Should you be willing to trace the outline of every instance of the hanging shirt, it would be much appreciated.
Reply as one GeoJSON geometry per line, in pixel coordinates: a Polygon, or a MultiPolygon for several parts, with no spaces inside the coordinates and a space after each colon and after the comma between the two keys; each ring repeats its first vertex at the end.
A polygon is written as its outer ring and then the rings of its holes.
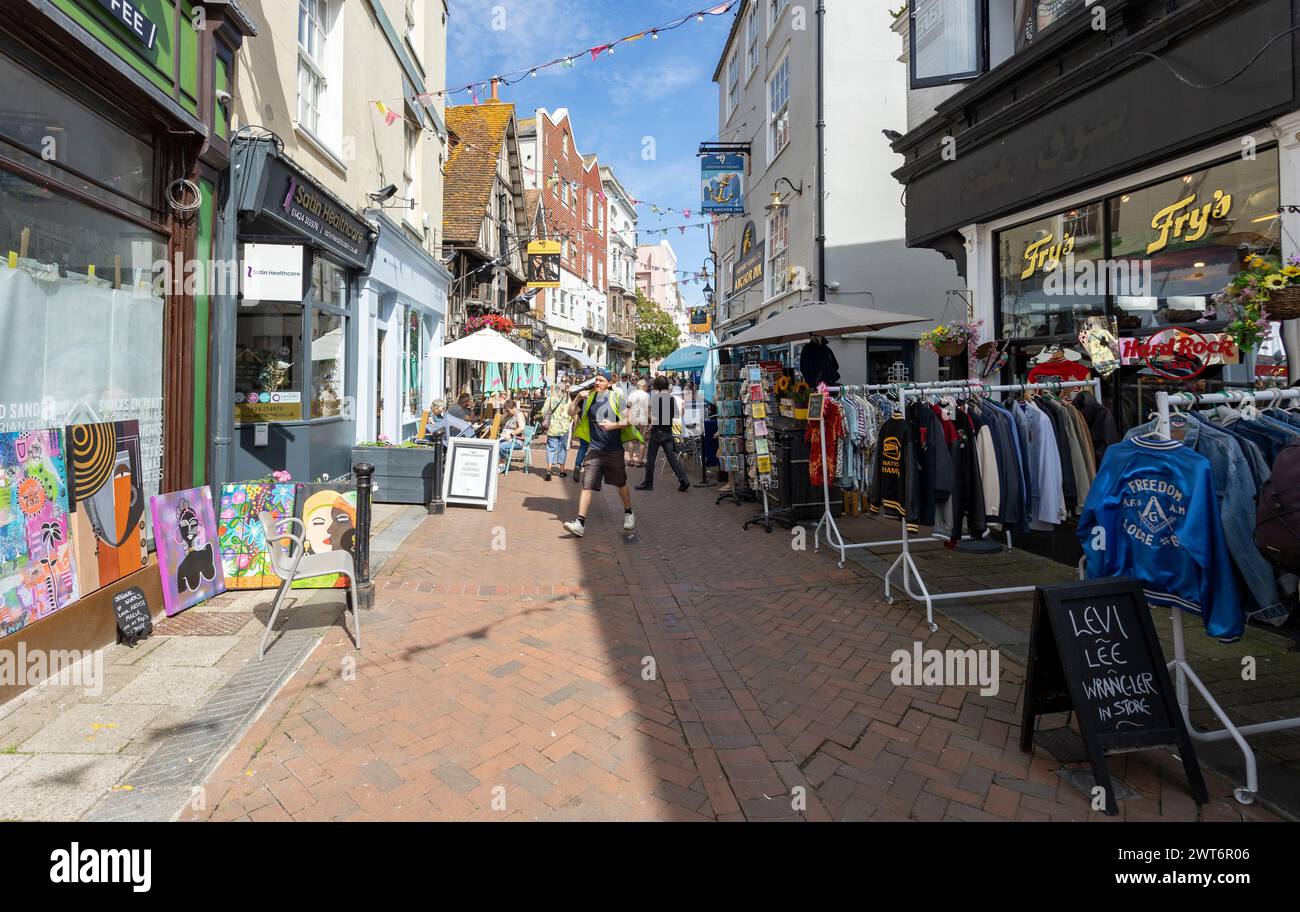
{"type": "Polygon", "coordinates": [[[1021,400],[1013,405],[1014,414],[1028,447],[1028,467],[1032,482],[1028,516],[1030,529],[1049,530],[1066,519],[1066,509],[1062,485],[1061,463],[1051,420],[1044,412],[1021,400]]]}
{"type": "Polygon", "coordinates": [[[1207,634],[1225,640],[1239,639],[1244,629],[1244,614],[1238,597],[1208,460],[1177,441],[1152,436],[1131,438],[1109,448],[1083,510],[1077,530],[1084,551],[1088,579],[1121,576],[1135,577],[1143,584],[1148,601],[1154,605],[1180,608],[1202,616],[1207,634]]]}

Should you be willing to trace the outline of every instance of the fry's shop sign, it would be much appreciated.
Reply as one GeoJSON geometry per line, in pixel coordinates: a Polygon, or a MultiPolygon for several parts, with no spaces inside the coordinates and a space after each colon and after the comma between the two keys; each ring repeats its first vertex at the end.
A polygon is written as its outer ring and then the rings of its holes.
{"type": "Polygon", "coordinates": [[[1211,200],[1198,207],[1194,205],[1196,200],[1196,194],[1192,194],[1157,211],[1151,222],[1151,228],[1157,231],[1159,235],[1145,248],[1148,255],[1162,250],[1173,240],[1192,243],[1202,239],[1208,231],[1212,220],[1225,218],[1232,207],[1232,196],[1221,189],[1215,189],[1211,200]]]}
{"type": "Polygon", "coordinates": [[[1144,338],[1121,338],[1121,360],[1123,364],[1142,363],[1159,376],[1174,379],[1190,379],[1199,375],[1213,363],[1235,363],[1238,359],[1238,350],[1232,337],[1221,334],[1204,334],[1191,330],[1171,328],[1144,338]]]}

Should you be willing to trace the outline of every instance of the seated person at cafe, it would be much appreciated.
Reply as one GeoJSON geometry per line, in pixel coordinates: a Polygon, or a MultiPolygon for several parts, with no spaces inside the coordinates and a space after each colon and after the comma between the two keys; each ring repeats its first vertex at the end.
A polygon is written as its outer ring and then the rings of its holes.
{"type": "Polygon", "coordinates": [[[467,437],[474,437],[474,429],[469,421],[456,417],[453,409],[447,409],[445,399],[435,399],[430,405],[430,422],[427,432],[428,437],[439,431],[444,431],[447,438],[458,436],[467,437]]]}
{"type": "Polygon", "coordinates": [[[447,414],[465,422],[470,421],[470,414],[473,403],[473,398],[469,393],[464,393],[458,397],[457,402],[448,409],[447,414]]]}
{"type": "Polygon", "coordinates": [[[500,432],[499,441],[499,448],[502,461],[501,471],[505,472],[505,461],[509,459],[513,451],[523,449],[525,445],[523,441],[525,425],[525,418],[514,399],[509,399],[502,406],[503,421],[500,432]]]}

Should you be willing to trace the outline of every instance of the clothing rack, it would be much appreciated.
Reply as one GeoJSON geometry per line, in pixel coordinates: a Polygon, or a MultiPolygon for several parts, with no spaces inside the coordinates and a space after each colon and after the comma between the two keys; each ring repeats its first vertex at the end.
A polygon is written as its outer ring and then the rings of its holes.
{"type": "MultiPolygon", "coordinates": [[[[1168,665],[1174,671],[1177,699],[1189,732],[1195,740],[1211,742],[1233,739],[1242,752],[1246,774],[1246,786],[1234,788],[1234,796],[1241,804],[1251,804],[1258,793],[1258,780],[1256,759],[1253,750],[1245,739],[1247,735],[1300,728],[1300,717],[1236,726],[1191,667],[1186,655],[1182,610],[1174,605],[1172,609],[1172,629],[1174,658],[1168,665]],[[1190,718],[1188,680],[1192,683],[1223,725],[1221,729],[1203,731],[1194,727],[1190,718]]],[[[1157,392],[1157,434],[1170,440],[1170,401],[1190,405],[1230,405],[1265,397],[1272,403],[1300,399],[1300,389],[1271,388],[1259,391],[1205,394],[1157,392]]]]}
{"type": "MultiPolygon", "coordinates": [[[[902,550],[885,575],[885,597],[889,604],[896,602],[891,593],[892,577],[901,564],[903,572],[903,590],[913,601],[925,601],[927,624],[932,632],[939,628],[933,617],[933,602],[940,600],[999,595],[1034,591],[1035,586],[1004,587],[948,593],[931,593],[925,584],[921,573],[911,554],[911,547],[917,544],[943,541],[946,537],[933,532],[927,537],[914,539],[910,536],[906,516],[900,520],[901,538],[863,543],[846,543],[831,513],[828,473],[823,469],[824,514],[815,531],[814,550],[819,550],[819,536],[823,523],[827,528],[827,541],[840,551],[839,567],[843,567],[846,553],[849,549],[901,546],[902,550]],[[915,592],[911,585],[913,576],[920,592],[915,592]]],[[[1087,387],[1100,399],[1101,383],[1099,378],[1083,381],[1046,382],[1000,385],[989,385],[979,381],[938,381],[931,383],[899,385],[893,384],[858,387],[828,387],[827,392],[852,392],[878,390],[896,390],[901,410],[905,411],[906,399],[941,391],[972,392],[983,394],[1002,392],[1049,391],[1087,387]]],[[[826,464],[824,418],[822,421],[821,445],[823,468],[826,464]]],[[[1008,530],[1007,542],[1010,549],[1010,534],[1008,530]]]]}

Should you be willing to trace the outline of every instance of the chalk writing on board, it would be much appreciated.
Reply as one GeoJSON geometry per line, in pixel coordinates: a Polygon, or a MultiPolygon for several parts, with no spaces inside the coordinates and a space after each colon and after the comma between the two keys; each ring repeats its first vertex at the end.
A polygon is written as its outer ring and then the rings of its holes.
{"type": "Polygon", "coordinates": [[[1081,685],[1098,722],[1117,731],[1141,727],[1156,718],[1151,700],[1159,694],[1153,674],[1144,667],[1130,638],[1119,604],[1109,601],[1071,606],[1065,611],[1085,672],[1081,685]]]}

